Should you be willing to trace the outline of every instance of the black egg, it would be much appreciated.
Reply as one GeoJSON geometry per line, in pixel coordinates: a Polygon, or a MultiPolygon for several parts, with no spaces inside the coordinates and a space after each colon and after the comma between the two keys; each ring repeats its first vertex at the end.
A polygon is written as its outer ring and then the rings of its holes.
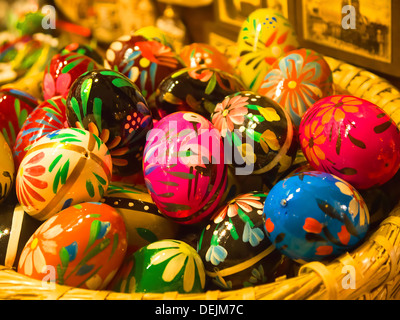
{"type": "Polygon", "coordinates": [[[208,118],[214,110],[216,105],[224,100],[225,96],[239,91],[246,90],[241,81],[235,76],[218,69],[210,68],[186,68],[179,70],[165,78],[159,85],[156,91],[156,105],[158,110],[159,118],[177,111],[190,111],[198,113],[208,118]]]}
{"type": "Polygon", "coordinates": [[[249,286],[254,286],[273,281],[277,277],[277,272],[284,260],[283,256],[278,252],[268,239],[263,228],[264,223],[262,214],[264,204],[267,194],[259,192],[250,192],[238,196],[217,212],[203,230],[199,238],[197,250],[203,261],[209,281],[207,289],[238,289],[249,286]]]}
{"type": "Polygon", "coordinates": [[[0,204],[0,265],[3,265],[7,267],[17,267],[20,255],[26,243],[39,226],[40,226],[41,222],[35,219],[26,213],[24,211],[18,202],[15,193],[14,189],[4,203],[0,204]]]}
{"type": "Polygon", "coordinates": [[[63,54],[71,52],[75,52],[89,57],[96,61],[99,65],[103,65],[104,61],[103,57],[99,54],[99,52],[90,46],[88,45],[74,42],[64,47],[60,50],[60,53],[63,54]]]}
{"type": "Polygon", "coordinates": [[[118,72],[110,70],[101,69],[87,72],[82,75],[73,83],[68,94],[66,114],[68,122],[71,127],[83,128],[97,135],[108,146],[113,162],[113,174],[120,176],[127,176],[132,175],[142,170],[142,155],[147,133],[153,126],[152,115],[146,101],[136,86],[129,78],[118,72]]]}

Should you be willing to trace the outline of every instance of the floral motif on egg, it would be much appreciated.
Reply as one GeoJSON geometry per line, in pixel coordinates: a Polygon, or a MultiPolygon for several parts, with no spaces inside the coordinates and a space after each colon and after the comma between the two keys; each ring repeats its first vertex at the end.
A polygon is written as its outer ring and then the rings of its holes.
{"type": "Polygon", "coordinates": [[[332,73],[327,63],[321,55],[309,49],[298,49],[290,52],[274,64],[271,69],[262,82],[258,92],[274,100],[283,106],[289,113],[297,126],[300,124],[301,117],[307,109],[311,107],[316,101],[331,94],[332,92],[332,73]]]}
{"type": "Polygon", "coordinates": [[[345,95],[336,95],[320,99],[304,115],[299,128],[300,143],[304,154],[314,169],[331,173],[349,182],[358,189],[365,189],[382,184],[390,180],[397,171],[400,164],[400,154],[396,147],[400,142],[400,133],[394,122],[382,109],[370,102],[353,96],[345,95]]]}
{"type": "Polygon", "coordinates": [[[25,245],[18,264],[18,272],[37,279],[43,280],[50,271],[54,270],[54,281],[58,284],[95,290],[105,288],[112,279],[121,264],[127,248],[126,233],[122,217],[113,209],[104,203],[86,202],[66,209],[46,221],[38,228],[25,245]]]}
{"type": "Polygon", "coordinates": [[[16,192],[18,199],[26,212],[38,220],[46,220],[59,211],[82,201],[96,201],[100,200],[108,186],[111,176],[112,164],[108,150],[99,138],[87,131],[73,128],[74,129],[60,129],[48,134],[35,143],[26,155],[20,164],[16,180],[16,192]],[[91,170],[84,170],[87,165],[91,170]]]}
{"type": "Polygon", "coordinates": [[[264,222],[262,217],[264,204],[267,194],[256,192],[251,192],[238,196],[216,212],[199,237],[197,249],[205,265],[206,273],[218,288],[229,289],[234,289],[261,284],[273,280],[273,275],[281,260],[281,255],[272,245],[267,238],[263,228],[264,222]]]}
{"type": "Polygon", "coordinates": [[[157,90],[155,100],[160,117],[170,114],[177,111],[193,111],[202,115],[208,118],[215,108],[217,104],[223,100],[228,95],[246,89],[241,81],[235,76],[223,71],[214,68],[204,67],[195,67],[191,68],[184,68],[171,74],[161,82],[157,90]]]}
{"type": "Polygon", "coordinates": [[[74,81],[82,74],[88,71],[100,68],[98,64],[91,58],[75,52],[70,52],[63,54],[58,54],[53,57],[44,72],[43,85],[43,94],[45,101],[59,95],[66,97],[69,89],[74,81]]]}
{"type": "Polygon", "coordinates": [[[107,146],[113,159],[114,173],[121,176],[131,175],[140,171],[142,155],[147,132],[151,129],[153,125],[151,112],[144,97],[140,93],[135,84],[125,76],[117,71],[105,70],[96,70],[82,75],[73,85],[68,96],[66,113],[68,122],[71,126],[88,130],[100,138],[107,146]]]}
{"type": "Polygon", "coordinates": [[[138,34],[133,36],[123,36],[112,43],[106,52],[106,57],[105,66],[109,68],[120,72],[130,78],[139,88],[144,97],[150,102],[157,87],[164,77],[177,70],[184,67],[176,53],[168,46],[158,41],[144,38],[138,34]]]}
{"type": "Polygon", "coordinates": [[[293,50],[297,49],[298,43],[294,29],[286,18],[279,13],[269,8],[256,9],[244,22],[238,37],[238,41],[240,60],[238,64],[238,68],[241,77],[246,86],[251,90],[258,90],[261,82],[270,68],[280,57],[293,50]]]}
{"type": "Polygon", "coordinates": [[[280,173],[288,169],[294,159],[297,149],[297,144],[294,135],[293,124],[289,115],[279,105],[269,98],[262,96],[250,91],[242,91],[228,96],[220,103],[218,103],[211,117],[211,120],[216,129],[220,131],[222,137],[225,137],[224,142],[234,149],[234,154],[228,158],[228,162],[232,164],[236,169],[242,168],[246,174],[253,173],[258,174],[262,174],[275,169],[280,173]]]}
{"type": "Polygon", "coordinates": [[[183,241],[169,239],[154,242],[142,248],[126,259],[115,279],[112,287],[114,291],[129,293],[137,292],[160,293],[171,291],[176,291],[182,293],[194,293],[202,292],[205,286],[206,279],[203,262],[195,249],[183,241]]]}

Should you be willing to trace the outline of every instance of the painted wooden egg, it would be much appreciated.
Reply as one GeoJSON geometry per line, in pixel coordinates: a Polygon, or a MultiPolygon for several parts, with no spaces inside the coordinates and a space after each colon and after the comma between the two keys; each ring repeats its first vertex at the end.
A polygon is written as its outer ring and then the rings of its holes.
{"type": "Polygon", "coordinates": [[[39,226],[42,223],[25,213],[18,201],[15,194],[15,189],[13,189],[13,194],[8,197],[6,201],[0,204],[0,264],[9,268],[17,268],[20,255],[26,243],[39,226]]]}
{"type": "Polygon", "coordinates": [[[148,40],[154,40],[159,42],[166,46],[170,47],[173,51],[174,49],[172,43],[173,42],[171,38],[164,31],[157,27],[150,25],[148,26],[142,27],[134,31],[133,34],[135,36],[141,36],[148,40]]]}
{"type": "Polygon", "coordinates": [[[0,131],[0,203],[2,203],[9,195],[14,186],[15,174],[15,169],[14,162],[12,156],[12,152],[10,147],[6,141],[2,133],[0,131]]]}
{"type": "Polygon", "coordinates": [[[272,67],[261,83],[260,87],[257,91],[262,95],[264,95],[279,103],[289,113],[297,128],[300,124],[302,115],[317,101],[332,94],[333,88],[332,72],[328,64],[323,57],[323,56],[310,49],[300,49],[291,51],[274,63],[272,67]]]}
{"type": "Polygon", "coordinates": [[[390,180],[396,173],[400,166],[400,135],[399,130],[393,120],[381,108],[370,102],[350,95],[337,95],[324,98],[315,103],[304,115],[300,125],[299,132],[301,147],[305,156],[315,170],[331,173],[347,181],[357,189],[366,189],[374,186],[378,186],[390,180]]]}
{"type": "Polygon", "coordinates": [[[113,281],[112,286],[112,290],[119,292],[130,293],[138,292],[147,293],[162,293],[172,291],[182,293],[199,293],[204,291],[205,283],[205,274],[203,262],[195,249],[183,241],[171,239],[167,239],[152,243],[142,248],[133,254],[126,258],[120,270],[113,281]]]}
{"type": "Polygon", "coordinates": [[[78,78],[71,87],[68,95],[66,112],[68,124],[72,127],[83,128],[100,137],[110,151],[113,162],[114,174],[121,176],[127,176],[141,171],[142,157],[147,132],[151,129],[153,125],[151,112],[144,97],[140,93],[136,85],[125,76],[116,71],[102,69],[87,72],[78,78]]]}
{"type": "Polygon", "coordinates": [[[219,130],[224,138],[224,143],[228,149],[234,151],[227,154],[227,160],[236,168],[235,173],[240,175],[257,174],[262,174],[277,168],[279,172],[283,172],[291,166],[296,155],[298,145],[294,133],[294,127],[291,119],[287,112],[279,105],[271,99],[250,91],[242,91],[228,96],[220,103],[216,107],[211,117],[213,125],[219,130]]]}
{"type": "Polygon", "coordinates": [[[28,115],[30,114],[39,103],[37,99],[26,92],[14,89],[0,89],[0,129],[5,139],[11,148],[13,147],[15,143],[16,137],[28,115]]]}
{"type": "Polygon", "coordinates": [[[161,118],[166,115],[178,111],[192,111],[200,114],[209,119],[210,114],[214,111],[216,104],[220,102],[228,95],[246,89],[240,80],[235,76],[220,70],[213,68],[206,68],[196,67],[194,68],[185,68],[172,74],[164,79],[160,84],[156,93],[156,105],[161,118]]]}
{"type": "Polygon", "coordinates": [[[78,53],[91,58],[97,63],[100,65],[103,65],[103,58],[98,51],[93,48],[90,46],[85,44],[74,42],[67,45],[61,49],[60,53],[63,55],[69,53],[78,53]]]}
{"type": "Polygon", "coordinates": [[[300,173],[280,181],[272,188],[267,197],[264,208],[265,229],[270,240],[280,251],[292,259],[302,263],[310,261],[316,261],[327,260],[346,252],[352,249],[363,240],[369,227],[369,211],[361,195],[353,186],[332,174],[316,171],[300,173]]]}
{"type": "Polygon", "coordinates": [[[23,159],[19,167],[16,179],[16,190],[18,199],[27,213],[39,220],[46,220],[56,213],[72,205],[86,201],[99,201],[107,189],[111,177],[112,167],[111,157],[105,144],[95,135],[85,130],[70,128],[54,131],[44,136],[34,144],[23,159]]]}
{"type": "Polygon", "coordinates": [[[161,213],[178,223],[185,224],[193,224],[199,222],[211,214],[216,208],[226,188],[227,174],[227,168],[224,162],[224,151],[221,136],[209,121],[200,115],[192,112],[177,112],[161,119],[150,133],[144,150],[143,161],[144,176],[146,185],[154,201],[161,213]]]}
{"type": "Polygon", "coordinates": [[[163,239],[177,238],[179,225],[168,219],[161,214],[152,199],[145,186],[136,186],[113,182],[109,186],[101,202],[107,204],[116,209],[123,216],[125,223],[128,236],[128,251],[133,252],[153,242],[163,239]]]}
{"type": "Polygon", "coordinates": [[[35,142],[45,135],[59,129],[62,129],[66,127],[66,100],[60,96],[41,102],[28,116],[21,128],[16,138],[16,142],[13,148],[13,156],[16,169],[18,170],[19,165],[29,149],[30,149],[35,142]]]}
{"type": "Polygon", "coordinates": [[[241,78],[247,87],[251,90],[257,91],[261,83],[271,66],[281,57],[290,51],[297,49],[299,45],[297,39],[294,29],[288,20],[280,13],[270,8],[258,9],[251,13],[243,24],[238,36],[238,45],[240,58],[237,67],[241,78]]]}
{"type": "Polygon", "coordinates": [[[196,42],[184,46],[180,52],[180,56],[186,66],[191,68],[198,67],[206,67],[219,69],[228,73],[233,74],[235,73],[234,69],[229,63],[227,57],[216,48],[209,44],[196,42]]]}
{"type": "Polygon", "coordinates": [[[127,243],[125,225],[122,217],[115,209],[105,204],[94,202],[83,202],[63,210],[43,223],[30,238],[23,249],[18,265],[18,272],[36,279],[42,280],[53,281],[58,284],[94,290],[104,289],[112,279],[121,265],[126,254],[127,243]]]}
{"type": "Polygon", "coordinates": [[[45,100],[50,99],[56,96],[61,96],[66,97],[71,86],[76,79],[85,72],[100,68],[100,66],[91,58],[75,52],[71,52],[63,54],[57,54],[51,59],[44,72],[43,83],[43,96],[45,100]]]}
{"type": "Polygon", "coordinates": [[[155,92],[160,82],[166,77],[172,73],[184,67],[179,57],[171,48],[157,40],[149,39],[139,35],[126,35],[121,37],[112,43],[106,52],[105,66],[110,69],[119,71],[131,79],[139,88],[146,100],[150,103],[155,92]]]}
{"type": "Polygon", "coordinates": [[[230,290],[263,284],[274,280],[274,273],[277,269],[282,259],[281,253],[275,249],[267,237],[264,230],[263,213],[264,202],[267,194],[255,192],[241,194],[231,201],[216,213],[200,234],[197,250],[204,263],[206,274],[211,280],[214,287],[230,290]]]}

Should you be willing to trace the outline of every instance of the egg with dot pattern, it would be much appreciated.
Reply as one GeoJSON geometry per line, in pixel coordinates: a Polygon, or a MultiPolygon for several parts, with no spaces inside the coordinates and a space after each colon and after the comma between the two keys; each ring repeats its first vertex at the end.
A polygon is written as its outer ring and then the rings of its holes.
{"type": "Polygon", "coordinates": [[[66,113],[68,124],[72,127],[80,128],[90,131],[102,140],[110,151],[113,162],[113,175],[128,176],[141,172],[142,155],[147,133],[153,126],[152,115],[146,101],[134,83],[120,72],[102,69],[88,72],[82,75],[75,81],[68,94],[66,113]]]}
{"type": "Polygon", "coordinates": [[[162,215],[150,195],[145,186],[139,186],[130,185],[118,182],[112,182],[109,186],[101,202],[107,204],[116,209],[124,218],[128,236],[128,252],[135,251],[153,242],[164,239],[176,238],[179,230],[178,226],[175,222],[171,221],[162,215]]]}
{"type": "Polygon", "coordinates": [[[110,69],[119,71],[131,79],[138,87],[143,95],[150,104],[152,100],[154,92],[161,81],[170,74],[184,67],[180,58],[170,47],[157,40],[146,38],[142,35],[125,35],[111,43],[106,52],[105,66],[110,69]]]}

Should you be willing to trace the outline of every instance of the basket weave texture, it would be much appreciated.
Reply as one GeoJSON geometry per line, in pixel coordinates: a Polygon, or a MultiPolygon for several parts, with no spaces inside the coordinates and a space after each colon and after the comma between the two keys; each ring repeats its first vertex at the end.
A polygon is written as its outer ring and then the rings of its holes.
{"type": "MultiPolygon", "coordinates": [[[[150,293],[134,293],[130,294],[107,291],[98,291],[76,288],[54,284],[50,285],[18,273],[12,269],[0,265],[0,299],[51,300],[199,300],[281,300],[285,299],[298,300],[338,299],[343,300],[379,300],[400,299],[400,202],[391,212],[387,218],[382,221],[377,229],[366,239],[364,243],[352,252],[346,253],[328,264],[313,262],[306,264],[301,267],[297,276],[290,278],[282,277],[271,283],[243,289],[227,291],[209,291],[199,294],[182,294],[175,292],[167,292],[162,294],[150,293]],[[349,286],[349,274],[355,286],[349,286]]],[[[325,57],[332,70],[334,83],[337,89],[370,101],[384,109],[400,128],[400,92],[389,82],[375,74],[332,58],[325,57]]]]}

